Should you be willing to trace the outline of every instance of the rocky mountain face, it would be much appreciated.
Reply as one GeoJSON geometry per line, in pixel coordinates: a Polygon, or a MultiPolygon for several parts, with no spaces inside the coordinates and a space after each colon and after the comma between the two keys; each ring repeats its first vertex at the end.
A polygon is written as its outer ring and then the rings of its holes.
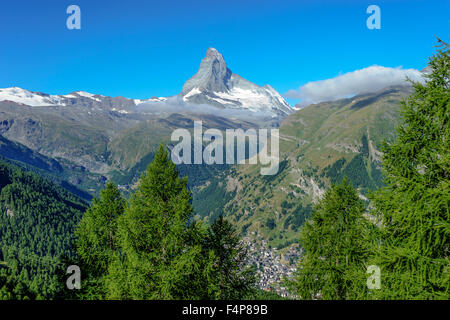
{"type": "Polygon", "coordinates": [[[182,92],[180,94],[184,100],[192,103],[212,105],[221,108],[243,109],[255,112],[266,112],[276,116],[285,116],[292,113],[292,109],[286,101],[271,86],[267,85],[263,87],[257,85],[235,74],[228,68],[222,55],[215,48],[208,48],[206,56],[201,62],[198,72],[184,84],[182,92]]]}
{"type": "Polygon", "coordinates": [[[39,153],[28,148],[16,142],[11,141],[0,135],[0,156],[7,158],[11,160],[19,161],[30,165],[50,172],[61,173],[63,170],[62,166],[55,160],[51,158],[43,156],[39,153]]]}
{"type": "Polygon", "coordinates": [[[11,141],[0,135],[0,160],[20,167],[38,174],[85,200],[91,200],[93,191],[103,187],[106,180],[103,176],[89,172],[84,167],[71,164],[66,161],[58,161],[52,158],[46,156],[19,143],[11,141]]]}
{"type": "Polygon", "coordinates": [[[118,132],[137,124],[141,119],[110,110],[98,108],[88,108],[84,106],[75,105],[70,107],[57,105],[41,107],[34,107],[3,100],[0,104],[0,134],[8,139],[22,144],[31,149],[49,157],[57,159],[62,158],[84,167],[95,172],[102,173],[107,172],[108,143],[118,132]]]}

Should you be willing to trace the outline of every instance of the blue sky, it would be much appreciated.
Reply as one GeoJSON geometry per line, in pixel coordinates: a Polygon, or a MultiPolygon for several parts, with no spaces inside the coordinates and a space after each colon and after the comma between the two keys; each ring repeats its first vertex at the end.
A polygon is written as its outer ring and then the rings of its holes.
{"type": "Polygon", "coordinates": [[[57,94],[80,90],[107,95],[134,98],[147,98],[153,96],[167,96],[179,93],[184,82],[195,73],[208,47],[215,47],[223,54],[230,70],[259,85],[270,84],[282,94],[310,82],[330,78],[344,73],[374,65],[420,69],[426,66],[428,57],[434,52],[435,34],[448,42],[450,17],[450,0],[328,1],[313,0],[303,1],[228,0],[224,1],[175,1],[171,0],[157,1],[98,1],[94,0],[28,1],[2,1],[0,15],[1,45],[0,56],[0,88],[18,86],[29,90],[57,94]],[[67,30],[66,25],[66,7],[76,3],[81,9],[81,30],[67,30]],[[365,10],[372,3],[381,8],[381,30],[370,30],[365,26],[368,15],[365,10]]]}

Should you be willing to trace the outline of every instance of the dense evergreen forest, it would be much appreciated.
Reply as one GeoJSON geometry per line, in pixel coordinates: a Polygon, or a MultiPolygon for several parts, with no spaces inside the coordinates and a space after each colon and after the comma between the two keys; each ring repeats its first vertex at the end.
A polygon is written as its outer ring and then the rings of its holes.
{"type": "Polygon", "coordinates": [[[0,161],[0,298],[13,299],[31,299],[52,298],[57,291],[59,286],[56,276],[56,270],[59,266],[60,258],[73,256],[72,244],[74,237],[74,229],[88,205],[64,189],[31,172],[26,172],[14,165],[0,161]]]}

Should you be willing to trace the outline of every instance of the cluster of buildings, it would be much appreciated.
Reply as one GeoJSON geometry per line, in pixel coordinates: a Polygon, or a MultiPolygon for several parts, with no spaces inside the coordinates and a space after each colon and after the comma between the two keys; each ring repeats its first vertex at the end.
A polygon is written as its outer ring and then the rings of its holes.
{"type": "Polygon", "coordinates": [[[275,292],[283,297],[288,297],[289,295],[287,288],[283,286],[283,278],[290,278],[296,270],[296,265],[300,256],[301,252],[298,247],[294,246],[290,247],[283,255],[279,250],[273,248],[269,248],[267,241],[265,240],[256,241],[248,237],[243,239],[248,251],[248,264],[256,267],[258,277],[259,281],[258,285],[263,290],[275,292]]]}

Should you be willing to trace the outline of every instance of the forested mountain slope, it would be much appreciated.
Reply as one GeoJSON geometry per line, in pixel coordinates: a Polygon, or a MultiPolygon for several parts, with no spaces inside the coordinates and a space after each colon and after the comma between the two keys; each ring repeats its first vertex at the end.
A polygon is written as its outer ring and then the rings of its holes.
{"type": "Polygon", "coordinates": [[[0,161],[0,298],[48,298],[54,295],[59,285],[55,271],[59,267],[60,257],[71,257],[73,253],[71,248],[74,228],[86,209],[86,204],[81,200],[60,187],[33,173],[25,171],[17,166],[0,161]]]}

